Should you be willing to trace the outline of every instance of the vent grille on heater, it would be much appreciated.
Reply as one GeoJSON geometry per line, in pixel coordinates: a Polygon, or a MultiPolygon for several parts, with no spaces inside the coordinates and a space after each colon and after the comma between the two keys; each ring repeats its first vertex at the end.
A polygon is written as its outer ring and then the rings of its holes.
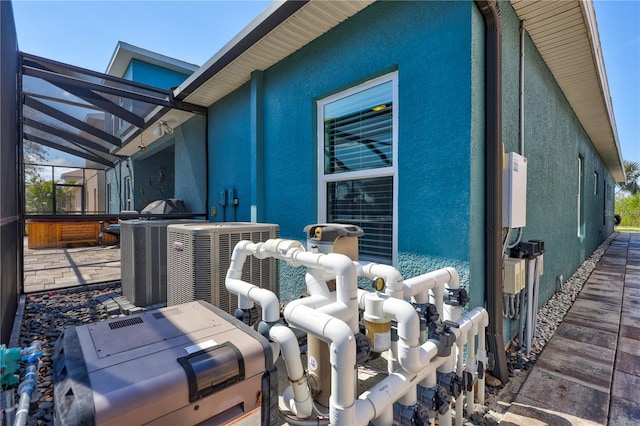
{"type": "Polygon", "coordinates": [[[143,320],[139,317],[131,317],[133,318],[129,318],[109,323],[110,330],[111,329],[117,329],[126,327],[138,324],[142,324],[143,320]]]}
{"type": "MultiPolygon", "coordinates": [[[[233,250],[239,241],[244,240],[263,242],[271,238],[278,238],[278,225],[242,223],[211,224],[173,225],[168,228],[168,265],[167,300],[169,306],[197,300],[204,300],[217,306],[229,313],[233,313],[237,306],[237,296],[229,294],[225,286],[225,278],[230,265],[233,250]]],[[[242,280],[268,289],[279,294],[277,259],[258,259],[250,255],[244,264],[242,280]]]]}

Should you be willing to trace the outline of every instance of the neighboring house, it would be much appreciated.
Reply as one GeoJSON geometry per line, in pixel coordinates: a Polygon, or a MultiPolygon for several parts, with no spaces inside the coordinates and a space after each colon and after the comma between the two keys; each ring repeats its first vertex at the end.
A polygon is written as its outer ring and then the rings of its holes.
{"type": "MultiPolygon", "coordinates": [[[[136,138],[135,143],[117,153],[128,157],[107,172],[106,187],[107,213],[118,213],[123,210],[135,210],[139,211],[151,202],[158,199],[177,198],[183,199],[193,212],[205,213],[206,208],[204,191],[196,188],[206,179],[205,134],[205,119],[201,116],[192,117],[174,111],[173,116],[165,119],[168,127],[164,127],[164,131],[151,131],[136,138]],[[174,133],[173,128],[179,125],[174,133]]],[[[119,41],[106,72],[113,76],[124,78],[158,88],[169,89],[176,87],[199,67],[119,41]]],[[[132,125],[121,119],[108,115],[104,128],[119,137],[131,131],[132,125]]],[[[131,100],[128,105],[120,105],[129,108],[135,107],[131,100]]]]}
{"type": "MultiPolygon", "coordinates": [[[[69,196],[64,199],[65,205],[61,206],[57,200],[58,211],[78,213],[87,213],[92,214],[105,213],[105,172],[102,170],[87,168],[85,169],[76,169],[61,174],[62,181],[57,183],[58,186],[62,186],[69,196]],[[82,196],[84,190],[84,208],[82,196]],[[63,206],[63,211],[59,208],[63,206]]],[[[88,167],[96,167],[96,164],[87,164],[88,167]]]]}
{"type": "MultiPolygon", "coordinates": [[[[366,230],[360,246],[360,259],[392,263],[407,277],[448,265],[456,267],[470,293],[472,306],[482,306],[501,281],[501,247],[500,195],[495,193],[501,166],[500,140],[506,153],[523,151],[527,159],[526,222],[522,238],[544,240],[546,249],[539,304],[554,294],[559,276],[569,277],[613,230],[613,187],[624,175],[592,3],[577,1],[545,2],[499,1],[500,17],[484,2],[287,2],[274,4],[174,91],[176,99],[207,107],[207,148],[188,152],[207,155],[207,180],[195,182],[199,191],[206,191],[210,221],[236,220],[278,223],[283,238],[304,239],[303,226],[319,222],[350,222],[366,230]],[[225,206],[220,193],[232,188],[238,200],[238,206],[225,206]],[[496,23],[501,27],[501,44],[495,48],[496,23]]],[[[297,298],[304,281],[284,263],[281,272],[282,300],[297,298]]],[[[176,189],[179,175],[191,167],[187,157],[180,159],[175,145],[176,189]]],[[[515,321],[504,320],[504,341],[516,333],[515,321]]],[[[132,142],[121,152],[131,152],[137,143],[132,142]]]]}
{"type": "MultiPolygon", "coordinates": [[[[84,173],[82,169],[75,169],[61,174],[61,181],[56,183],[56,186],[61,187],[65,195],[63,200],[56,199],[56,208],[58,212],[77,213],[83,212],[83,191],[84,173]]],[[[88,195],[84,201],[89,205],[88,195]]]]}

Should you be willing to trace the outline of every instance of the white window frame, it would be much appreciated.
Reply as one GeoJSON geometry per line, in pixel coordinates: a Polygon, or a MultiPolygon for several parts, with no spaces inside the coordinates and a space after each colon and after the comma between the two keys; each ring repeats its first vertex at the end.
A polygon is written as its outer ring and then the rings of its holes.
{"type": "Polygon", "coordinates": [[[392,264],[397,266],[398,236],[398,135],[399,130],[398,121],[399,104],[398,99],[398,71],[378,77],[343,91],[317,101],[317,156],[318,184],[317,188],[318,202],[318,221],[322,223],[327,221],[327,183],[367,178],[392,177],[393,182],[392,231],[392,264]],[[325,174],[324,135],[324,105],[388,82],[392,82],[392,165],[387,167],[330,174],[325,174]]]}

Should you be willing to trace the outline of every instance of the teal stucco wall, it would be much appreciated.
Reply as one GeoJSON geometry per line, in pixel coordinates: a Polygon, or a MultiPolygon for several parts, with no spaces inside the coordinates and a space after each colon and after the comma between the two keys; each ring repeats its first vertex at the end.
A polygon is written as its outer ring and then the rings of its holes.
{"type": "MultiPolygon", "coordinates": [[[[395,70],[399,75],[398,196],[398,267],[407,278],[445,265],[459,268],[464,286],[470,284],[469,265],[476,264],[480,273],[474,280],[473,305],[483,305],[482,260],[482,231],[471,232],[471,223],[482,223],[482,182],[471,181],[482,175],[483,125],[472,124],[473,119],[483,120],[483,89],[471,86],[483,83],[482,49],[471,32],[482,32],[477,10],[472,2],[377,2],[263,73],[264,125],[261,130],[264,142],[264,220],[280,224],[283,238],[303,239],[303,226],[317,221],[317,181],[316,100],[395,70]]],[[[221,189],[236,188],[239,199],[236,220],[250,220],[251,122],[250,111],[251,87],[248,83],[209,108],[209,198],[213,205],[221,189]]],[[[298,271],[288,271],[285,266],[281,271],[282,299],[295,298],[302,282],[298,271]]],[[[226,207],[226,220],[232,220],[232,208],[226,207]]],[[[215,221],[224,221],[219,206],[215,221]]]]}
{"type": "MultiPolygon", "coordinates": [[[[236,188],[240,203],[232,217],[228,206],[224,218],[219,210],[214,220],[250,220],[251,168],[256,162],[251,156],[252,132],[258,132],[264,142],[264,221],[280,224],[283,238],[303,239],[302,227],[317,220],[317,146],[316,101],[383,74],[397,71],[399,84],[398,187],[398,267],[406,278],[446,265],[459,269],[463,285],[469,288],[473,306],[484,305],[484,24],[474,2],[377,2],[261,74],[262,102],[263,127],[252,129],[251,105],[252,83],[248,83],[209,108],[209,196],[213,205],[221,189],[236,188]]],[[[546,241],[545,272],[541,284],[540,305],[556,291],[556,276],[568,277],[613,230],[612,218],[605,212],[613,210],[613,180],[529,37],[525,43],[525,154],[528,159],[527,225],[522,238],[546,241]],[[583,235],[577,236],[577,156],[584,158],[583,235]],[[599,174],[598,193],[594,194],[594,171],[599,174]],[[604,186],[611,196],[606,199],[604,186]]],[[[503,137],[506,152],[518,150],[519,48],[519,21],[509,2],[501,2],[503,23],[503,137]]],[[[302,284],[301,272],[282,265],[281,274],[281,298],[286,300],[296,297],[302,284]]],[[[509,338],[512,324],[507,321],[505,336],[509,338]]]]}
{"type": "MultiPolygon", "coordinates": [[[[107,170],[106,179],[110,192],[107,212],[113,214],[125,209],[125,178],[131,178],[133,188],[132,197],[132,209],[140,210],[155,199],[176,198],[183,199],[193,213],[207,214],[206,195],[207,178],[206,137],[206,117],[196,115],[181,125],[176,127],[172,134],[163,136],[149,145],[145,151],[133,154],[130,159],[119,162],[114,168],[107,170]]],[[[132,59],[123,77],[133,81],[165,89],[177,86],[186,79],[188,75],[135,59],[132,59]]]]}
{"type": "Polygon", "coordinates": [[[250,87],[248,83],[210,107],[208,113],[208,153],[209,205],[217,210],[216,214],[209,217],[213,222],[233,221],[250,221],[251,169],[250,146],[250,87]],[[234,189],[239,202],[237,206],[224,206],[220,196],[220,191],[234,189]]]}
{"type": "Polygon", "coordinates": [[[175,197],[175,170],[174,166],[175,150],[172,144],[158,151],[158,149],[150,152],[151,147],[142,155],[137,155],[132,158],[134,174],[133,186],[134,200],[134,209],[140,211],[150,203],[156,200],[175,197]]]}
{"type": "Polygon", "coordinates": [[[123,78],[163,89],[168,89],[176,87],[184,81],[189,75],[189,74],[182,73],[135,59],[132,59],[123,76],[123,78]]]}
{"type": "MultiPolygon", "coordinates": [[[[545,241],[544,274],[541,278],[539,304],[544,304],[557,289],[556,282],[560,275],[567,279],[613,230],[613,218],[607,213],[613,211],[613,195],[614,181],[555,80],[527,34],[525,41],[525,83],[524,87],[525,129],[525,155],[528,161],[527,204],[527,220],[522,240],[540,239],[545,241]],[[583,236],[578,236],[577,196],[578,192],[578,156],[584,157],[583,199],[584,231],[583,236]],[[598,194],[594,194],[594,172],[599,173],[598,194]],[[605,197],[605,186],[610,197],[605,197]]],[[[503,26],[503,138],[506,152],[518,151],[519,129],[518,123],[519,107],[519,20],[509,2],[501,2],[503,26]]],[[[505,321],[505,339],[517,333],[517,321],[505,321]]]]}
{"type": "Polygon", "coordinates": [[[175,197],[183,200],[193,213],[207,214],[206,199],[206,145],[205,136],[206,118],[202,116],[195,116],[188,121],[175,129],[169,137],[173,140],[175,152],[174,162],[175,174],[175,197]]]}
{"type": "Polygon", "coordinates": [[[133,208],[138,211],[152,201],[158,199],[175,198],[182,199],[193,213],[206,214],[206,156],[205,131],[206,121],[204,116],[195,116],[175,129],[172,134],[164,136],[148,146],[145,151],[134,154],[130,159],[119,162],[115,168],[107,170],[106,178],[111,194],[107,213],[118,213],[124,209],[124,179],[131,176],[133,188],[133,208]]]}

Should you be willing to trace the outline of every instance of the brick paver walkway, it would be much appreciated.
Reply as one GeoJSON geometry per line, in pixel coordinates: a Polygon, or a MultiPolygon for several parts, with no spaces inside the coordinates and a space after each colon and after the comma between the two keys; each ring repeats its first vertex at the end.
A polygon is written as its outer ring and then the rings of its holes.
{"type": "Polygon", "coordinates": [[[66,248],[38,249],[28,249],[25,239],[24,260],[24,293],[30,293],[88,284],[115,281],[121,280],[120,246],[101,246],[66,248]]]}

